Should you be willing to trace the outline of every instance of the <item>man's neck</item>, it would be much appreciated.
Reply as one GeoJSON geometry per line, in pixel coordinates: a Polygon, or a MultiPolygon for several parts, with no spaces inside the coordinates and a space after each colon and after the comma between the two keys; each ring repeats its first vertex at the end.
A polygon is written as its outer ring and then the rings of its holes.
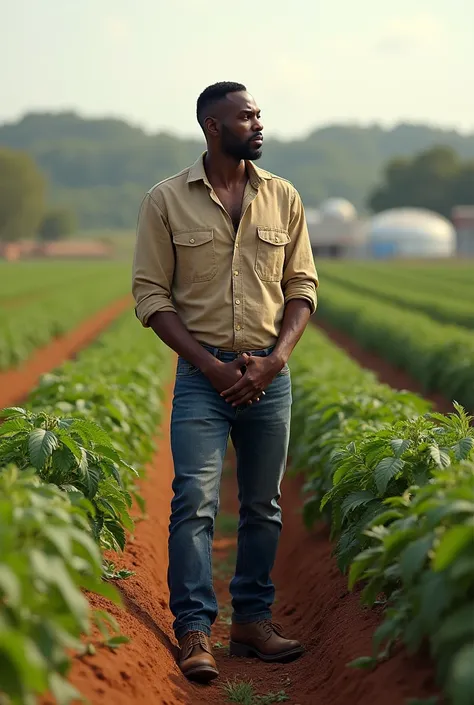
{"type": "Polygon", "coordinates": [[[223,188],[229,190],[247,180],[247,175],[246,164],[244,160],[239,161],[227,155],[220,153],[216,153],[209,150],[206,154],[204,160],[204,167],[209,181],[214,188],[223,188]]]}

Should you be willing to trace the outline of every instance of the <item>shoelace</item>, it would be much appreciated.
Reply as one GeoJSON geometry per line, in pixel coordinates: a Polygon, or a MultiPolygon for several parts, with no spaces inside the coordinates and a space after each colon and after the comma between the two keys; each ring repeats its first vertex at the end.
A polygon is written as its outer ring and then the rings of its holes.
{"type": "Polygon", "coordinates": [[[268,619],[269,620],[264,620],[260,623],[267,634],[271,635],[274,632],[282,637],[283,635],[283,627],[279,624],[268,619]]]}
{"type": "Polygon", "coordinates": [[[196,631],[198,632],[191,632],[185,639],[183,643],[183,650],[185,651],[192,650],[195,646],[200,646],[207,651],[207,645],[205,636],[203,632],[196,631]]]}

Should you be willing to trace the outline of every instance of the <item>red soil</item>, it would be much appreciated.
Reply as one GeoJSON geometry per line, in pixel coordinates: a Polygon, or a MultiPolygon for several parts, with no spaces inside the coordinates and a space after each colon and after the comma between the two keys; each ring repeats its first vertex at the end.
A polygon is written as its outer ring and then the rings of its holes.
{"type": "Polygon", "coordinates": [[[420,383],[413,377],[402,369],[398,368],[375,353],[362,347],[359,343],[343,331],[337,329],[319,317],[314,323],[324,331],[329,338],[348,353],[360,366],[373,371],[377,376],[379,380],[395,389],[406,390],[416,393],[432,402],[435,409],[442,413],[450,413],[454,410],[451,402],[445,397],[438,393],[426,393],[420,383]]]}
{"type": "Polygon", "coordinates": [[[96,338],[111,322],[132,305],[130,296],[126,296],[103,309],[70,332],[63,336],[54,340],[44,347],[38,350],[24,363],[20,366],[0,373],[0,409],[20,402],[38,382],[41,375],[46,373],[58,366],[67,359],[72,357],[96,338]]]}
{"type": "MultiPolygon", "coordinates": [[[[176,649],[171,627],[166,580],[167,560],[167,536],[171,494],[172,462],[168,438],[169,414],[165,421],[159,449],[142,489],[148,508],[148,520],[138,523],[134,541],[128,544],[124,555],[115,562],[121,567],[126,566],[136,571],[136,576],[119,583],[126,609],[122,611],[101,598],[91,597],[92,607],[110,610],[132,642],[114,651],[104,648],[98,650],[96,655],[75,659],[71,675],[71,682],[89,698],[92,705],[223,705],[227,702],[221,688],[227,679],[251,679],[258,693],[286,691],[291,705],[365,705],[369,700],[375,705],[402,705],[407,696],[423,696],[433,694],[432,673],[429,666],[400,652],[371,674],[346,668],[347,661],[370,653],[372,633],[381,619],[378,613],[361,609],[357,595],[348,593],[346,577],[341,576],[332,557],[327,528],[322,526],[310,534],[303,526],[300,513],[300,483],[293,478],[286,478],[283,493],[284,528],[274,575],[277,588],[275,619],[283,624],[287,632],[302,640],[307,649],[305,656],[295,663],[287,665],[266,665],[257,661],[229,658],[224,647],[215,650],[221,678],[209,686],[192,685],[183,678],[176,664],[176,649]]],[[[229,612],[228,580],[232,576],[221,569],[235,545],[234,537],[218,535],[215,542],[216,590],[223,618],[217,621],[213,631],[213,644],[227,645],[229,626],[224,622],[229,612]]],[[[224,476],[222,488],[222,511],[234,511],[236,507],[236,491],[233,471],[224,476]]]]}
{"type": "MultiPolygon", "coordinates": [[[[108,609],[116,618],[123,632],[131,637],[131,642],[114,651],[100,647],[96,655],[74,659],[70,680],[89,699],[92,705],[224,705],[226,701],[220,686],[228,679],[251,679],[260,694],[285,690],[291,705],[395,705],[402,705],[407,697],[425,697],[435,693],[431,667],[421,659],[409,657],[400,649],[391,660],[369,673],[348,669],[346,663],[356,657],[370,654],[373,631],[380,622],[380,613],[362,609],[357,594],[347,592],[347,579],[340,574],[332,557],[327,527],[320,525],[312,533],[305,530],[301,517],[300,481],[287,477],[283,489],[284,527],[274,574],[277,592],[274,616],[290,635],[300,639],[308,650],[300,660],[288,665],[267,665],[255,661],[229,658],[225,648],[215,649],[221,678],[210,686],[193,686],[183,678],[176,664],[176,649],[171,627],[166,579],[168,523],[173,469],[168,437],[170,416],[167,412],[159,448],[142,489],[147,504],[148,518],[138,523],[134,539],[129,542],[123,556],[113,558],[117,566],[135,569],[136,575],[118,584],[124,599],[124,609],[119,609],[101,597],[91,596],[91,605],[97,609],[108,609]]],[[[128,297],[95,316],[70,334],[41,350],[20,369],[0,374],[0,407],[19,402],[43,373],[55,367],[94,339],[104,327],[129,305],[128,297]]],[[[228,626],[224,621],[229,613],[228,583],[230,576],[222,568],[232,555],[236,539],[218,534],[215,545],[216,589],[223,619],[218,620],[213,631],[213,643],[228,644],[228,626]]],[[[222,511],[236,511],[236,493],[234,473],[224,475],[222,490],[222,511]]],[[[414,388],[400,378],[396,379],[380,366],[380,378],[399,387],[414,388]]],[[[346,340],[348,351],[366,367],[374,367],[346,340]]],[[[48,697],[41,699],[42,705],[51,705],[48,697]]]]}

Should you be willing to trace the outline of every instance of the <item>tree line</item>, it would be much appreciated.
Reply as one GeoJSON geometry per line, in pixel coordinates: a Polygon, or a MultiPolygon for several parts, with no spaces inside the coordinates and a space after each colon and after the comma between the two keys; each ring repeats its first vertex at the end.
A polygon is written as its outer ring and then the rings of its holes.
{"type": "Polygon", "coordinates": [[[68,236],[76,227],[76,218],[72,209],[61,207],[49,207],[47,199],[47,182],[34,160],[27,154],[20,151],[0,148],[0,241],[11,242],[23,239],[37,238],[47,241],[57,240],[68,236]]]}
{"type": "MultiPolygon", "coordinates": [[[[40,226],[47,203],[59,208],[65,225],[67,214],[75,213],[79,228],[134,228],[142,194],[154,184],[192,163],[204,149],[204,141],[197,139],[182,139],[166,133],[150,134],[121,120],[100,119],[94,120],[84,119],[74,113],[30,114],[15,123],[0,126],[0,147],[4,148],[0,167],[4,172],[13,152],[20,150],[23,166],[28,155],[32,163],[25,181],[36,194],[25,208],[29,216],[16,215],[9,232],[27,232],[40,226]]],[[[472,203],[472,161],[474,157],[474,136],[417,125],[400,125],[390,131],[377,126],[366,127],[335,125],[315,130],[304,139],[286,141],[268,139],[260,165],[290,180],[298,188],[307,207],[316,206],[327,198],[335,196],[347,198],[361,211],[376,210],[397,205],[423,205],[446,215],[454,203],[472,203]]],[[[6,201],[14,202],[7,189],[12,189],[11,178],[0,175],[0,230],[5,220],[2,214],[6,201]]],[[[18,168],[13,180],[19,181],[18,168]]]]}

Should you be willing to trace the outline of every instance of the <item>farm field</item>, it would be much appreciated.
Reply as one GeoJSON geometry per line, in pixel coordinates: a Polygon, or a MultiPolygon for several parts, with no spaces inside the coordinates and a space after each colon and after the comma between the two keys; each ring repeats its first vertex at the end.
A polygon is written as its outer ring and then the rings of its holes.
{"type": "Polygon", "coordinates": [[[428,268],[419,268],[407,266],[370,263],[332,262],[326,261],[321,265],[324,279],[339,284],[352,293],[359,293],[371,295],[378,300],[394,304],[406,309],[423,313],[434,319],[443,323],[460,325],[470,329],[474,328],[474,265],[457,266],[456,268],[439,265],[428,268]]]}
{"type": "Polygon", "coordinates": [[[389,268],[386,264],[332,263],[323,261],[320,266],[322,282],[317,319],[323,326],[327,324],[349,336],[367,350],[376,354],[396,367],[409,373],[425,393],[439,392],[450,402],[454,398],[469,409],[474,409],[473,379],[474,371],[474,332],[468,323],[474,306],[472,294],[466,293],[472,290],[474,268],[472,264],[445,265],[435,264],[429,267],[394,265],[389,268]],[[450,299],[441,293],[435,294],[436,283],[439,278],[441,287],[449,282],[450,299]],[[452,310],[452,321],[440,321],[440,310],[447,319],[448,313],[444,305],[449,299],[452,310]],[[425,276],[419,276],[418,285],[405,283],[410,279],[412,272],[424,272],[425,276]],[[459,268],[462,292],[457,290],[455,275],[459,268]],[[421,311],[420,297],[424,300],[425,311],[421,311]],[[387,285],[383,291],[382,281],[386,276],[387,285]],[[328,277],[323,279],[327,267],[328,277]]]}
{"type": "Polygon", "coordinates": [[[17,263],[0,263],[0,371],[13,367],[25,360],[37,349],[45,345],[53,339],[71,330],[88,317],[116,300],[129,296],[130,282],[129,266],[122,262],[90,262],[82,263],[60,262],[21,262],[17,263]]]}
{"type": "MultiPolygon", "coordinates": [[[[283,490],[284,531],[274,576],[277,588],[275,619],[305,642],[308,654],[294,664],[273,666],[228,657],[227,644],[230,611],[228,585],[235,559],[236,491],[231,453],[224,472],[214,552],[214,579],[221,612],[212,636],[221,678],[208,688],[191,685],[179,673],[167,604],[166,555],[172,468],[168,436],[174,357],[150,332],[141,328],[130,309],[118,317],[119,309],[85,349],[66,352],[64,359],[1,413],[0,448],[0,691],[9,695],[13,705],[76,703],[80,692],[94,705],[204,705],[289,703],[293,705],[363,705],[369,696],[373,705],[431,704],[442,691],[450,705],[470,705],[473,689],[471,662],[474,654],[472,552],[474,512],[474,434],[468,415],[457,405],[451,415],[431,413],[431,404],[410,391],[398,391],[382,383],[311,325],[290,360],[294,391],[291,462],[283,490]]],[[[346,304],[344,287],[324,275],[325,262],[321,265],[322,298],[346,304]]],[[[121,287],[102,306],[126,297],[128,268],[103,262],[106,281],[122,270],[121,287]]],[[[82,322],[102,309],[88,298],[89,274],[75,292],[83,307],[82,322]]],[[[361,293],[360,311],[369,301],[444,328],[441,322],[361,293]]],[[[471,362],[453,367],[446,377],[461,390],[474,357],[468,348],[471,362]]],[[[49,265],[57,292],[65,280],[49,265]]],[[[472,335],[466,326],[456,326],[460,336],[472,335]]],[[[426,368],[409,368],[414,377],[426,368]]]]}

